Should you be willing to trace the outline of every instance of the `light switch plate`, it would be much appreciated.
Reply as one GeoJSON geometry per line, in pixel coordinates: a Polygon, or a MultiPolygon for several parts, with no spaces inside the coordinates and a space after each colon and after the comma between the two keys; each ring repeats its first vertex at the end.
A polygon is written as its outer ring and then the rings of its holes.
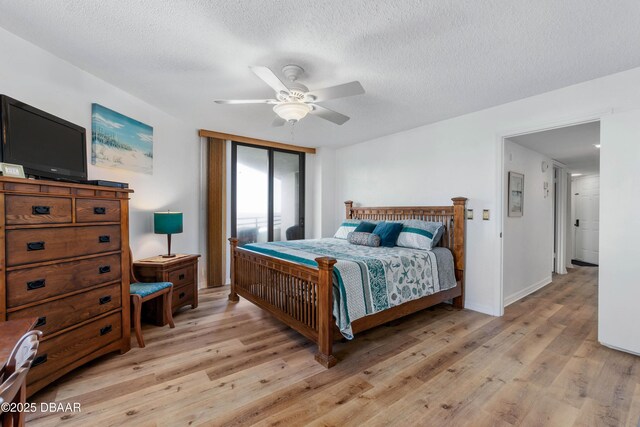
{"type": "Polygon", "coordinates": [[[483,212],[483,220],[489,220],[490,218],[490,213],[488,209],[484,209],[483,212]]]}
{"type": "Polygon", "coordinates": [[[468,220],[473,220],[474,216],[473,211],[473,209],[467,209],[467,213],[466,218],[468,220]]]}

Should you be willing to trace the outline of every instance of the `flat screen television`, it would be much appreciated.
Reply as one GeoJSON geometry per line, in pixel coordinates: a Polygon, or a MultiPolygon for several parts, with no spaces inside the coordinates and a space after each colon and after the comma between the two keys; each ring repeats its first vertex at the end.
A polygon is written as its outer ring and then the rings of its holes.
{"type": "Polygon", "coordinates": [[[1,137],[0,162],[22,165],[26,175],[30,175],[40,178],[74,181],[83,181],[87,179],[86,129],[4,95],[0,95],[1,137]]]}

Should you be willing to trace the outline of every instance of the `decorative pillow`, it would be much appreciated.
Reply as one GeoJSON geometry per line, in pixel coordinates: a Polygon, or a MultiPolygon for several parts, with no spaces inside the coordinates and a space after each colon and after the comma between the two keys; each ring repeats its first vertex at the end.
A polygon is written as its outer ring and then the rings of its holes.
{"type": "Polygon", "coordinates": [[[436,222],[430,222],[419,220],[405,220],[403,223],[403,227],[397,239],[396,245],[410,248],[430,250],[437,245],[444,231],[444,227],[442,223],[436,222]]]}
{"type": "Polygon", "coordinates": [[[377,224],[372,222],[362,221],[356,228],[354,231],[357,232],[372,233],[375,228],[377,224]]]}
{"type": "Polygon", "coordinates": [[[348,233],[348,237],[347,239],[351,244],[367,246],[374,247],[379,247],[381,242],[380,236],[372,233],[366,232],[358,232],[357,231],[348,233]]]}
{"type": "Polygon", "coordinates": [[[394,247],[399,235],[403,228],[403,223],[388,222],[384,222],[384,221],[379,223],[373,231],[373,234],[380,236],[381,242],[381,246],[388,247],[394,247]]]}
{"type": "Polygon", "coordinates": [[[343,239],[347,239],[348,233],[353,232],[362,221],[360,220],[347,220],[342,223],[336,232],[333,238],[343,239]]]}

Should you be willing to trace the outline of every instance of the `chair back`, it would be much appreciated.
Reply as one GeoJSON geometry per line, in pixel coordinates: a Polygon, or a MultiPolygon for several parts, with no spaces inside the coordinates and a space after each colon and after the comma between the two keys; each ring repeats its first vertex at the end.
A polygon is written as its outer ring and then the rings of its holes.
{"type": "Polygon", "coordinates": [[[42,332],[37,330],[32,330],[23,335],[13,349],[9,357],[5,366],[5,374],[10,375],[22,368],[26,368],[29,369],[38,349],[40,337],[42,336],[42,332]]]}
{"type": "MultiPolygon", "coordinates": [[[[7,402],[14,402],[15,398],[19,394],[21,387],[25,384],[27,375],[30,367],[24,367],[19,369],[13,373],[0,384],[0,403],[7,402]]],[[[29,362],[29,366],[35,356],[35,352],[32,358],[29,362]]]]}
{"type": "Polygon", "coordinates": [[[129,261],[130,277],[129,284],[135,283],[139,283],[139,280],[136,278],[133,267],[133,255],[130,247],[129,249],[129,261]]]}

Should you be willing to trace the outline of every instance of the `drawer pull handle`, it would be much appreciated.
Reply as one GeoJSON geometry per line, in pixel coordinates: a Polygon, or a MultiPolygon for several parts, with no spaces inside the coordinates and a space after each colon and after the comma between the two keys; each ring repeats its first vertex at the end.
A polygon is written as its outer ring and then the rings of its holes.
{"type": "Polygon", "coordinates": [[[179,295],[179,299],[180,299],[184,298],[186,294],[184,293],[186,292],[180,292],[179,295]]]}
{"type": "Polygon", "coordinates": [[[99,274],[103,274],[111,272],[111,270],[110,265],[106,265],[104,266],[99,266],[99,274]]]}
{"type": "Polygon", "coordinates": [[[31,366],[32,368],[36,366],[40,365],[46,362],[47,362],[47,355],[46,353],[36,357],[33,361],[31,366]]]}
{"type": "Polygon", "coordinates": [[[112,297],[109,295],[105,296],[104,296],[100,298],[99,299],[99,304],[102,305],[106,304],[112,301],[112,297]]]}
{"type": "Polygon", "coordinates": [[[44,250],[45,248],[45,242],[43,241],[39,241],[37,242],[28,242],[27,245],[27,251],[33,251],[44,250]]]}
{"type": "Polygon", "coordinates": [[[99,239],[99,243],[109,243],[110,241],[110,236],[108,235],[100,235],[98,241],[99,239]]]}
{"type": "Polygon", "coordinates": [[[38,279],[36,280],[27,282],[27,290],[34,290],[42,288],[44,288],[46,284],[46,280],[44,279],[38,279]]]}
{"type": "Polygon", "coordinates": [[[180,274],[179,276],[179,280],[183,280],[185,278],[185,274],[180,274]]]}
{"type": "Polygon", "coordinates": [[[113,328],[112,329],[112,325],[108,325],[100,329],[100,335],[102,336],[107,334],[111,332],[113,328]]]}
{"type": "Polygon", "coordinates": [[[35,326],[36,327],[37,327],[41,326],[46,325],[47,321],[46,320],[46,316],[43,316],[38,318],[36,323],[35,326]]]}
{"type": "Polygon", "coordinates": [[[35,215],[49,215],[50,213],[50,209],[52,209],[48,206],[32,206],[32,214],[35,215]]]}
{"type": "Polygon", "coordinates": [[[106,213],[106,208],[104,207],[94,207],[93,210],[95,215],[105,215],[106,213]]]}

